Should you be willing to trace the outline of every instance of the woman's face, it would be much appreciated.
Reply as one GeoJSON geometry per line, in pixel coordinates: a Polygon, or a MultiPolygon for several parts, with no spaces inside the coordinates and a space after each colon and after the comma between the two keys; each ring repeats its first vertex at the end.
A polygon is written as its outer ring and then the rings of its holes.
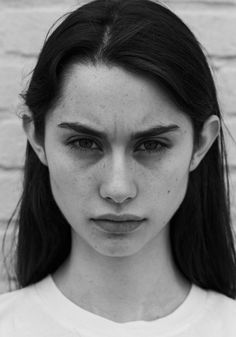
{"type": "Polygon", "coordinates": [[[166,229],[170,220],[182,202],[186,192],[193,149],[193,128],[190,120],[171,100],[163,89],[149,80],[127,72],[119,67],[109,68],[105,66],[73,65],[65,78],[62,97],[57,106],[49,113],[46,121],[45,144],[45,153],[49,170],[52,191],[57,204],[72,228],[72,234],[98,253],[109,256],[127,256],[135,253],[146,247],[166,229]],[[107,213],[120,215],[129,213],[146,219],[137,230],[118,235],[101,230],[92,219],[107,213]],[[151,135],[141,136],[136,133],[153,128],[168,127],[163,133],[155,132],[151,135]],[[105,135],[93,135],[78,128],[80,123],[105,135]]]}

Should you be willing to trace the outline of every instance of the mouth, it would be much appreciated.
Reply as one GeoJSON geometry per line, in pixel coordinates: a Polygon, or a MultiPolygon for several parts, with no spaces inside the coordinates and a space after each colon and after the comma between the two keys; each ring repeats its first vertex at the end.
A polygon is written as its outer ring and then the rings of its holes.
{"type": "Polygon", "coordinates": [[[121,234],[130,233],[135,231],[139,229],[139,227],[143,224],[144,220],[138,221],[121,221],[101,220],[96,220],[94,219],[92,220],[99,229],[105,232],[117,234],[121,234]]]}

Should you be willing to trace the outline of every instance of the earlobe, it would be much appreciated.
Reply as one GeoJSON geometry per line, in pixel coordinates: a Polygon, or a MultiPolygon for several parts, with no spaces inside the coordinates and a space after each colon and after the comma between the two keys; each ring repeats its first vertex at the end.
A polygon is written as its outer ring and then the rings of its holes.
{"type": "Polygon", "coordinates": [[[43,144],[38,140],[35,134],[35,128],[34,123],[30,116],[26,115],[24,116],[23,117],[23,129],[26,135],[29,142],[39,159],[44,165],[48,166],[47,160],[43,144]]]}
{"type": "Polygon", "coordinates": [[[193,155],[190,166],[190,171],[192,171],[197,168],[201,161],[204,157],[218,136],[220,131],[220,122],[219,117],[215,115],[211,115],[205,122],[204,124],[200,135],[198,147],[196,149],[193,155]]]}

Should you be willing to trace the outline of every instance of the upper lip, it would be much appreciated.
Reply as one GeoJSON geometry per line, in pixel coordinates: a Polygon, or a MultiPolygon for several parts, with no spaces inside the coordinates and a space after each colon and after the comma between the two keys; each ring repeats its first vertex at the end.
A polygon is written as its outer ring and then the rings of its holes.
{"type": "Polygon", "coordinates": [[[138,216],[130,214],[117,215],[113,214],[106,214],[93,218],[93,220],[101,220],[118,221],[141,221],[145,219],[138,216]]]}

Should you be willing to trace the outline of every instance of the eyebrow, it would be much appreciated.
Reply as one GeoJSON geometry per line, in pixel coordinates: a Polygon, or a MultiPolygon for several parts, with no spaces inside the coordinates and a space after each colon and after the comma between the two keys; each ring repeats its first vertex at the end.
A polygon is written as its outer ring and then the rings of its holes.
{"type": "MultiPolygon", "coordinates": [[[[180,130],[180,126],[173,124],[169,124],[171,125],[156,125],[148,129],[131,133],[130,137],[132,141],[133,140],[144,137],[150,137],[163,134],[164,133],[176,131],[180,130]]],[[[107,135],[104,131],[97,130],[85,124],[80,123],[76,122],[63,122],[59,124],[58,123],[58,127],[67,129],[71,129],[79,133],[83,133],[88,134],[94,136],[98,138],[102,138],[106,140],[108,139],[107,135]]]]}

